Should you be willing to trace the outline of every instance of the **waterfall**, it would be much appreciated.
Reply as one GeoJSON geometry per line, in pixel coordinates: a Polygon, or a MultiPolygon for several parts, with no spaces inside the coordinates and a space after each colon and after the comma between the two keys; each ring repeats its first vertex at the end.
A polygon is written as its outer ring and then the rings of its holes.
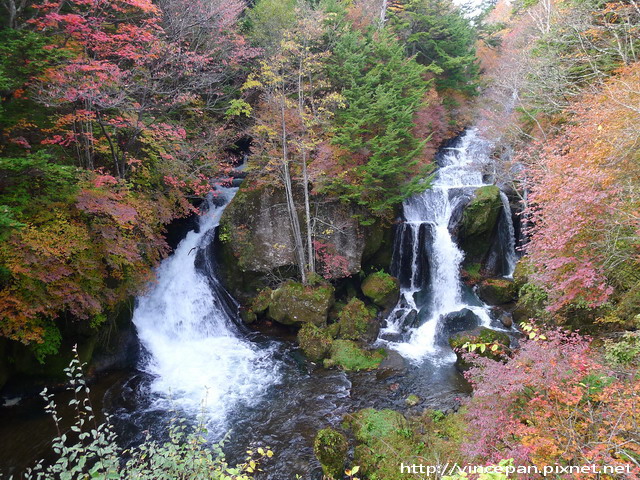
{"type": "Polygon", "coordinates": [[[278,365],[268,348],[260,348],[242,337],[234,321],[237,307],[213,275],[205,275],[198,268],[196,258],[199,251],[209,247],[225,206],[236,192],[237,188],[223,189],[207,200],[204,213],[199,220],[199,228],[188,233],[171,256],[164,260],[157,270],[157,278],[147,293],[137,299],[133,320],[145,352],[139,368],[153,376],[150,387],[154,400],[154,408],[167,409],[176,406],[190,414],[205,413],[210,429],[219,434],[224,433],[226,416],[239,406],[258,402],[269,386],[279,381],[278,365]]]}
{"type": "Polygon", "coordinates": [[[504,254],[505,264],[504,273],[507,278],[512,278],[518,258],[516,253],[515,244],[515,231],[513,223],[509,201],[507,195],[501,191],[500,193],[503,206],[502,215],[503,213],[503,224],[507,227],[500,230],[500,234],[499,243],[504,246],[505,250],[504,254]]]}
{"type": "MultiPolygon", "coordinates": [[[[479,136],[476,129],[469,129],[458,141],[457,147],[443,149],[438,159],[439,169],[430,189],[405,201],[403,207],[405,222],[398,228],[392,265],[392,273],[400,279],[401,287],[400,300],[387,319],[387,325],[381,332],[379,341],[410,359],[418,361],[428,355],[435,358],[445,356],[446,361],[454,357],[445,355],[446,350],[439,349],[438,338],[447,319],[453,314],[473,316],[479,325],[490,326],[489,308],[480,301],[469,289],[465,289],[460,278],[460,268],[463,256],[450,230],[450,223],[455,220],[452,216],[473,194],[476,189],[484,185],[482,173],[483,168],[490,160],[491,144],[479,136]]],[[[498,239],[504,258],[506,274],[511,274],[515,265],[514,231],[507,197],[503,194],[503,217],[501,221],[505,226],[505,239],[498,239]]]]}

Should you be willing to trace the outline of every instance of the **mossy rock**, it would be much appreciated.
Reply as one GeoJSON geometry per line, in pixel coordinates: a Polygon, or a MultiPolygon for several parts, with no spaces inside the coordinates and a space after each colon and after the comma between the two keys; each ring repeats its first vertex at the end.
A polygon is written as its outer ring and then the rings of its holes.
{"type": "Polygon", "coordinates": [[[359,444],[354,451],[354,464],[361,466],[362,474],[372,480],[397,480],[409,478],[406,473],[400,472],[399,465],[416,463],[415,459],[417,454],[421,453],[421,448],[409,423],[401,413],[390,409],[380,410],[369,408],[357,412],[349,417],[346,422],[353,432],[359,444]]]}
{"type": "Polygon", "coordinates": [[[478,296],[486,303],[490,305],[503,305],[514,301],[517,296],[517,292],[515,283],[508,279],[496,278],[494,279],[486,279],[481,282],[478,287],[478,296]]]}
{"type": "Polygon", "coordinates": [[[414,394],[411,394],[405,398],[405,402],[408,406],[413,407],[421,403],[423,401],[418,396],[414,394]]]}
{"type": "Polygon", "coordinates": [[[322,329],[310,323],[307,323],[302,326],[298,333],[297,338],[300,346],[307,358],[314,362],[320,362],[330,354],[331,348],[333,341],[327,329],[322,329]]]}
{"type": "Polygon", "coordinates": [[[515,287],[519,292],[521,287],[530,281],[530,277],[533,272],[533,269],[529,262],[527,257],[522,257],[516,264],[513,274],[513,279],[515,287]]]}
{"type": "Polygon", "coordinates": [[[269,307],[271,303],[272,299],[273,290],[269,288],[263,288],[253,300],[251,307],[251,311],[256,314],[260,314],[265,312],[269,307]]]}
{"type": "Polygon", "coordinates": [[[325,478],[333,480],[342,479],[348,450],[348,443],[345,435],[331,428],[319,430],[314,441],[314,451],[315,455],[322,467],[325,478]]]}
{"type": "Polygon", "coordinates": [[[398,279],[382,271],[379,271],[366,277],[361,286],[362,291],[365,296],[369,298],[377,305],[383,308],[391,308],[397,303],[400,293],[400,284],[398,279]]]}
{"type": "Polygon", "coordinates": [[[348,340],[335,340],[332,344],[330,354],[330,358],[324,360],[324,364],[325,368],[329,368],[338,366],[345,370],[349,371],[372,370],[377,368],[385,357],[383,351],[367,351],[359,347],[355,342],[348,340]]]}
{"type": "Polygon", "coordinates": [[[272,293],[267,315],[271,319],[285,325],[292,325],[310,323],[320,326],[326,324],[328,312],[334,301],[334,289],[331,285],[307,286],[292,281],[288,281],[272,293]]]}
{"type": "Polygon", "coordinates": [[[506,333],[494,330],[484,327],[478,327],[478,328],[452,336],[449,340],[449,344],[456,354],[457,358],[456,366],[461,370],[467,370],[470,366],[463,358],[464,351],[462,351],[463,346],[467,344],[497,344],[501,346],[498,350],[492,351],[490,347],[483,351],[476,350],[475,354],[496,360],[500,359],[508,349],[510,345],[510,338],[506,333]]]}
{"type": "Polygon", "coordinates": [[[352,298],[347,305],[342,308],[339,314],[338,327],[338,338],[349,340],[356,340],[373,341],[377,336],[377,325],[376,316],[377,312],[374,307],[368,307],[360,300],[356,298],[352,298]]]}
{"type": "Polygon", "coordinates": [[[472,200],[468,204],[463,213],[459,234],[459,243],[461,248],[465,253],[465,266],[475,263],[483,263],[490,249],[502,207],[499,187],[490,185],[481,187],[477,189],[472,200]]]}

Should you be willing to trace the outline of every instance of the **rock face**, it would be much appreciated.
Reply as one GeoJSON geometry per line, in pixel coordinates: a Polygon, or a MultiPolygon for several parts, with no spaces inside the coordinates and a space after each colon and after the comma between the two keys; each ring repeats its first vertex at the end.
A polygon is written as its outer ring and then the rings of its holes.
{"type": "Polygon", "coordinates": [[[369,298],[377,305],[383,308],[391,308],[398,302],[400,291],[400,283],[398,279],[384,272],[377,272],[366,277],[361,286],[363,294],[369,298]]]}
{"type": "Polygon", "coordinates": [[[272,291],[267,313],[268,318],[285,325],[292,325],[310,323],[319,326],[325,325],[329,310],[334,302],[334,290],[331,285],[307,286],[291,281],[287,281],[279,288],[272,291]]]}
{"type": "MultiPolygon", "coordinates": [[[[283,189],[262,184],[255,176],[249,175],[223,213],[218,231],[218,243],[216,249],[221,279],[230,292],[242,303],[246,304],[253,295],[265,285],[262,277],[274,273],[283,273],[286,278],[297,271],[295,252],[291,233],[290,220],[283,189]]],[[[355,208],[338,201],[315,197],[312,206],[317,228],[315,234],[318,268],[325,278],[340,278],[359,272],[364,263],[387,268],[391,258],[392,243],[391,228],[382,229],[379,225],[363,226],[357,221],[355,208]]],[[[301,193],[295,191],[301,227],[305,228],[302,197],[301,193]]]]}
{"type": "Polygon", "coordinates": [[[464,210],[458,233],[459,246],[465,253],[464,265],[468,267],[474,264],[482,264],[486,259],[491,247],[496,231],[498,220],[502,207],[499,187],[495,186],[484,186],[477,189],[474,196],[464,210]]]}

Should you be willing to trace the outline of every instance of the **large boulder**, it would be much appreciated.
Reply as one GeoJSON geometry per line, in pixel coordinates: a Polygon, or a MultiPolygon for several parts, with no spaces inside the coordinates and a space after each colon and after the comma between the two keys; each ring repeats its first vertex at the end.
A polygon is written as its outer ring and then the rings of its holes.
{"type": "Polygon", "coordinates": [[[373,307],[368,307],[360,300],[356,298],[352,298],[340,311],[338,317],[339,319],[337,323],[339,328],[337,336],[342,339],[351,340],[360,340],[366,342],[371,342],[375,340],[379,331],[379,323],[377,320],[377,310],[373,307]]]}
{"type": "Polygon", "coordinates": [[[306,286],[294,281],[287,281],[280,287],[272,292],[267,313],[268,318],[285,325],[298,325],[306,323],[311,323],[318,326],[322,326],[326,324],[328,313],[330,308],[334,302],[334,288],[330,285],[306,286]]]}
{"type": "Polygon", "coordinates": [[[366,277],[361,286],[363,294],[370,299],[377,305],[383,308],[392,308],[398,301],[400,293],[400,283],[398,279],[382,271],[379,271],[366,277]]]}
{"type": "Polygon", "coordinates": [[[299,344],[304,353],[308,359],[314,362],[319,362],[330,355],[333,340],[329,332],[325,329],[320,328],[310,323],[307,323],[300,329],[297,336],[299,344]]]}
{"type": "Polygon", "coordinates": [[[516,298],[517,295],[516,286],[514,282],[508,279],[500,278],[496,278],[492,279],[484,279],[478,286],[477,292],[480,299],[488,305],[502,305],[513,302],[516,298]]]}
{"type": "Polygon", "coordinates": [[[471,200],[464,210],[458,234],[459,247],[465,252],[465,266],[484,262],[490,250],[492,242],[495,236],[499,215],[503,207],[499,187],[491,185],[478,188],[471,200]]]}
{"type": "MultiPolygon", "coordinates": [[[[297,263],[288,210],[284,190],[251,174],[246,179],[233,199],[223,212],[218,230],[215,254],[218,259],[220,277],[226,287],[242,304],[249,304],[253,296],[266,285],[266,279],[274,274],[286,276],[297,270],[297,263]]],[[[391,230],[380,225],[364,226],[359,222],[357,207],[335,200],[314,196],[311,201],[315,223],[321,226],[315,233],[318,272],[326,278],[342,278],[360,272],[365,261],[368,265],[387,265],[390,261],[392,246],[391,230]]],[[[296,190],[294,194],[303,235],[306,236],[302,193],[296,190]]]]}
{"type": "Polygon", "coordinates": [[[449,337],[460,332],[472,330],[480,325],[481,319],[472,311],[466,308],[462,309],[462,310],[444,315],[440,321],[437,334],[438,340],[446,342],[449,337]]]}

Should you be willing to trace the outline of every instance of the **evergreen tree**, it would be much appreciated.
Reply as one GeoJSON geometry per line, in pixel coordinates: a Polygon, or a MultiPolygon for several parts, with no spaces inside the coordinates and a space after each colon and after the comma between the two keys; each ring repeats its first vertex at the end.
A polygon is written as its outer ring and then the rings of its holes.
{"type": "Polygon", "coordinates": [[[476,34],[472,26],[459,9],[455,8],[449,0],[411,0],[401,9],[396,10],[391,19],[391,25],[405,44],[409,55],[415,55],[418,62],[426,66],[437,75],[435,84],[440,88],[452,88],[470,94],[476,93],[479,68],[475,51],[476,34]]]}

